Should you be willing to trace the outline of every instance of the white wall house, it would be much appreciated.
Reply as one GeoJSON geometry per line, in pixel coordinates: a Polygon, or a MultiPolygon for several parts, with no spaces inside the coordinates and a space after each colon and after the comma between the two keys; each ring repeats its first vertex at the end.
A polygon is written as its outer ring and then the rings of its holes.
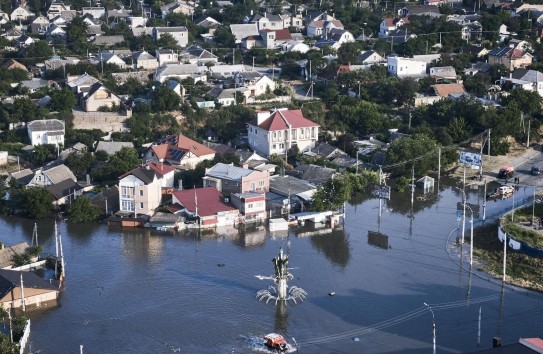
{"type": "Polygon", "coordinates": [[[32,121],[27,124],[27,130],[30,141],[32,146],[36,146],[44,144],[64,145],[65,125],[63,121],[56,119],[49,119],[47,120],[38,120],[32,121]]]}
{"type": "Polygon", "coordinates": [[[161,204],[162,198],[162,188],[173,188],[174,178],[174,169],[170,166],[156,164],[149,162],[143,167],[139,167],[125,174],[119,178],[119,204],[121,212],[148,215],[153,215],[156,208],[161,204]]]}
{"type": "Polygon", "coordinates": [[[420,61],[415,60],[411,58],[395,57],[387,57],[387,67],[389,74],[402,78],[403,77],[418,77],[426,75],[426,62],[420,61]]]}
{"type": "Polygon", "coordinates": [[[297,147],[301,151],[309,150],[315,146],[318,138],[319,125],[304,117],[301,110],[276,109],[272,111],[257,112],[257,120],[247,125],[248,129],[248,138],[250,147],[257,152],[267,157],[273,154],[278,154],[283,155],[291,148],[297,147]]]}
{"type": "Polygon", "coordinates": [[[180,47],[186,47],[188,43],[188,31],[187,27],[181,26],[179,27],[154,27],[152,31],[154,40],[157,41],[160,39],[163,34],[167,33],[171,35],[177,42],[180,47]]]}

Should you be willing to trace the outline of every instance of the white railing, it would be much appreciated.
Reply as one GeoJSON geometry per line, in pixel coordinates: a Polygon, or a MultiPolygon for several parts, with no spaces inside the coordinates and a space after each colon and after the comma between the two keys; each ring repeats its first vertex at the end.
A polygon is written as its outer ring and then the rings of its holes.
{"type": "Polygon", "coordinates": [[[20,340],[19,343],[20,350],[20,354],[23,354],[25,350],[26,345],[28,341],[30,333],[30,325],[31,323],[29,318],[28,320],[24,330],[23,335],[20,340]]]}

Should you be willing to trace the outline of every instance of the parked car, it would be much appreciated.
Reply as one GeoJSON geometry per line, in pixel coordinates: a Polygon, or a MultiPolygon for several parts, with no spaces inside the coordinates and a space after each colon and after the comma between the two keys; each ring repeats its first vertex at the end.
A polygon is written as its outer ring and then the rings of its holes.
{"type": "Polygon", "coordinates": [[[502,195],[506,195],[514,193],[515,189],[513,187],[509,186],[501,186],[496,189],[497,194],[502,195]]]}
{"type": "Polygon", "coordinates": [[[498,178],[502,178],[505,179],[513,177],[514,169],[512,166],[502,166],[504,167],[500,168],[498,175],[498,178]]]}
{"type": "Polygon", "coordinates": [[[534,175],[539,175],[541,173],[541,169],[537,166],[532,166],[531,170],[531,174],[534,175]]]}

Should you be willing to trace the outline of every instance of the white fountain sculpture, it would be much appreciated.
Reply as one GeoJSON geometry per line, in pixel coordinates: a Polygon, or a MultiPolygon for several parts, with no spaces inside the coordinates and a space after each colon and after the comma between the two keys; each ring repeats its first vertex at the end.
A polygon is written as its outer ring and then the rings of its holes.
{"type": "Polygon", "coordinates": [[[307,294],[306,291],[301,288],[294,286],[288,287],[287,282],[288,280],[293,278],[293,275],[289,273],[288,262],[288,256],[284,254],[282,248],[280,248],[279,256],[273,259],[275,274],[272,276],[255,276],[261,280],[266,279],[274,280],[276,287],[270,286],[266,289],[261,290],[257,292],[256,297],[261,301],[265,299],[267,304],[271,300],[275,300],[276,305],[280,301],[286,301],[291,300],[296,304],[297,300],[302,301],[306,298],[307,294]]]}

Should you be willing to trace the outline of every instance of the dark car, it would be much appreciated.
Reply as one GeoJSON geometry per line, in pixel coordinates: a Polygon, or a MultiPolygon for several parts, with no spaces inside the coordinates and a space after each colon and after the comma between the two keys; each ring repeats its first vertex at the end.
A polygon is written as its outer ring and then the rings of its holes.
{"type": "Polygon", "coordinates": [[[531,174],[534,175],[539,175],[541,173],[541,169],[537,166],[533,166],[531,169],[531,174]]]}

